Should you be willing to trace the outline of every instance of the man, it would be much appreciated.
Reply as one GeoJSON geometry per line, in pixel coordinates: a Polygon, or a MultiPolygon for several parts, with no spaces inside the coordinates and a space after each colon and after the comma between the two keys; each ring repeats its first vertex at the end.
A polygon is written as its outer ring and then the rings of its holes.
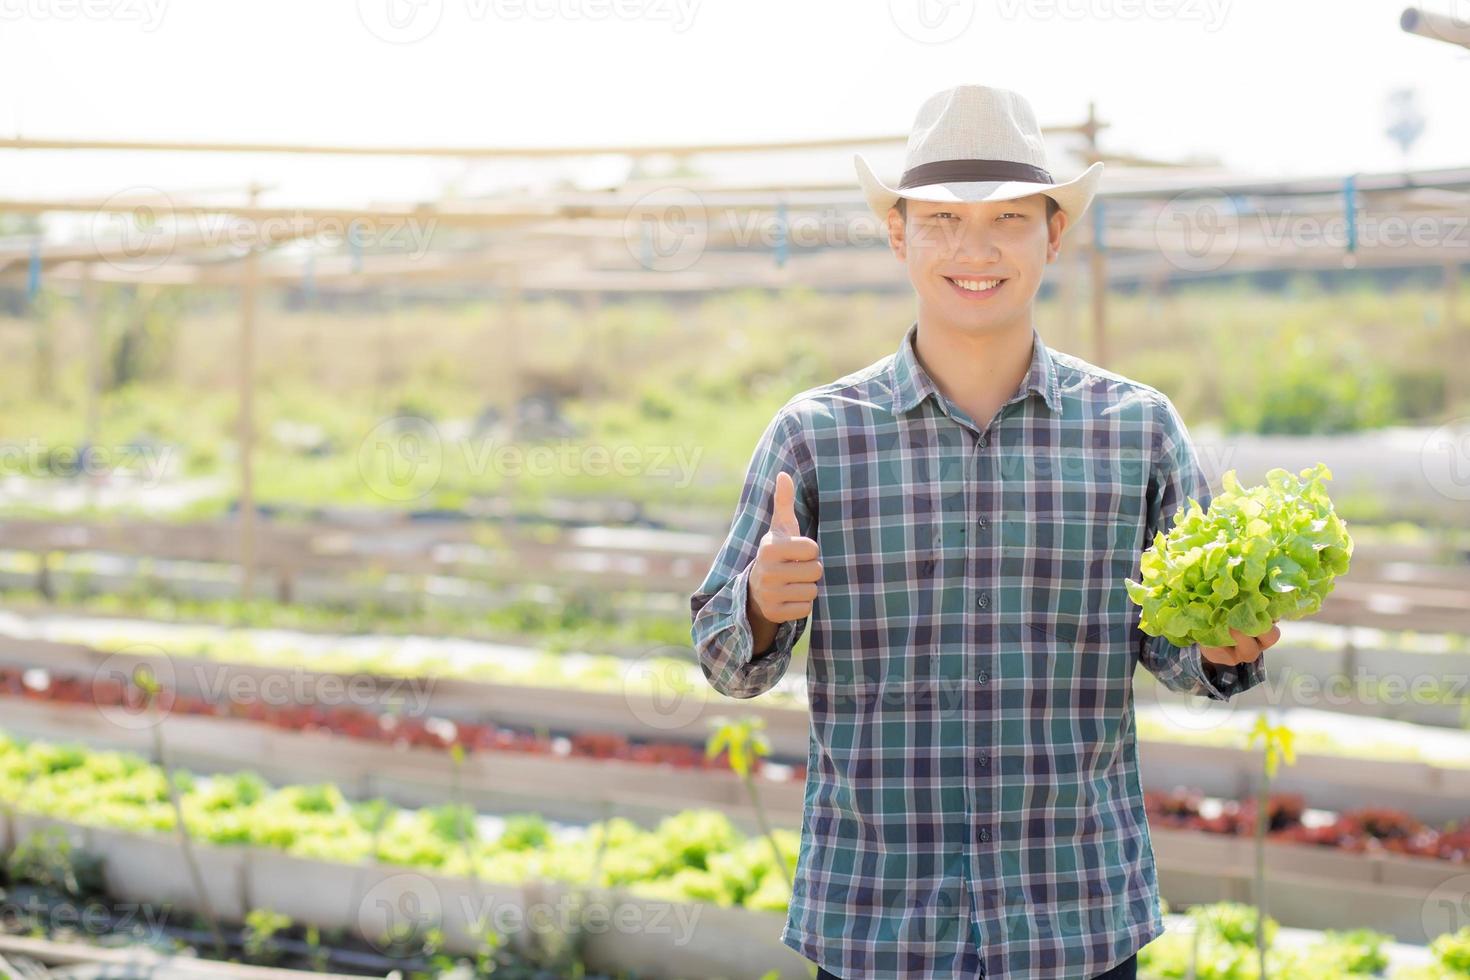
{"type": "Polygon", "coordinates": [[[1139,661],[1171,690],[1225,700],[1265,680],[1261,653],[1279,638],[1278,628],[1227,647],[1180,647],[1142,633],[1122,580],[1138,577],[1140,554],[1191,497],[1207,508],[1211,496],[1180,415],[1163,392],[1045,346],[1032,323],[1043,270],[1092,199],[1102,164],[1065,183],[1052,180],[1031,107],[1014,91],[961,85],[924,102],[909,138],[903,179],[891,189],[858,157],[859,178],[917,294],[917,315],[895,353],[842,378],[797,394],[771,420],[754,451],[729,536],[692,601],[692,636],[705,674],[716,691],[737,698],[757,697],[780,681],[809,618],[813,624],[807,668],[811,731],[801,844],[783,942],[820,965],[820,977],[1027,980],[1135,976],[1137,950],[1162,932],[1156,876],[1137,770],[1131,681],[1139,661]]]}

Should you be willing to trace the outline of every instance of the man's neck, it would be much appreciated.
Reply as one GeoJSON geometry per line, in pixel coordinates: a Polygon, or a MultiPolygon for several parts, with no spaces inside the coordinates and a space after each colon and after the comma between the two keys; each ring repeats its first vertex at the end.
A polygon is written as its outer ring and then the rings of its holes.
{"type": "Polygon", "coordinates": [[[1013,395],[1026,375],[1033,355],[1033,328],[1028,320],[1018,320],[1012,325],[984,331],[969,331],[941,321],[925,318],[921,310],[915,343],[918,360],[946,398],[969,414],[983,431],[995,414],[1013,395]]]}

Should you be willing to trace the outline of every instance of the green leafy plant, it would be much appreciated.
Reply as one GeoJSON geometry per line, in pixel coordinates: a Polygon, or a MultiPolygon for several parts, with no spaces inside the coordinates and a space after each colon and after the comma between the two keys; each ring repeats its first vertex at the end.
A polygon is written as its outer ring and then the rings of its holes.
{"type": "MultiPolygon", "coordinates": [[[[1290,765],[1295,765],[1294,732],[1285,724],[1272,725],[1265,711],[1258,714],[1256,721],[1247,738],[1247,745],[1253,744],[1259,739],[1263,744],[1263,759],[1260,791],[1257,798],[1254,831],[1254,845],[1255,867],[1254,876],[1255,904],[1258,920],[1267,914],[1265,844],[1270,815],[1269,801],[1271,785],[1283,760],[1290,765]]],[[[1264,978],[1268,977],[1266,929],[1254,930],[1259,975],[1264,978]]]]}
{"type": "Polygon", "coordinates": [[[764,733],[764,719],[754,716],[733,720],[720,716],[711,720],[712,733],[707,741],[706,756],[713,759],[722,751],[726,751],[730,767],[739,777],[745,787],[763,833],[769,841],[772,852],[789,887],[792,882],[791,874],[772,831],[753,778],[755,760],[770,753],[769,741],[764,733]]]}
{"type": "Polygon", "coordinates": [[[1332,474],[1320,463],[1300,471],[1300,478],[1279,467],[1268,472],[1266,484],[1242,489],[1233,469],[1223,474],[1224,489],[1205,511],[1193,497],[1178,508],[1169,533],[1158,532],[1140,560],[1140,581],[1124,580],[1129,599],[1141,607],[1140,629],[1150,636],[1163,636],[1176,645],[1233,646],[1232,627],[1254,637],[1267,632],[1277,619],[1298,619],[1317,612],[1337,577],[1348,570],[1354,544],[1322,485],[1332,474]]]}
{"type": "MultiPolygon", "coordinates": [[[[1296,978],[1339,978],[1383,975],[1390,965],[1383,947],[1393,937],[1370,929],[1326,930],[1316,942],[1288,948],[1275,946],[1279,924],[1268,916],[1263,919],[1254,907],[1242,903],[1224,902],[1190,907],[1185,928],[1172,928],[1143,947],[1139,957],[1139,976],[1177,980],[1260,980],[1271,977],[1296,978]],[[1256,928],[1264,920],[1264,930],[1256,928]]],[[[1427,973],[1408,972],[1402,967],[1391,975],[1397,980],[1451,980],[1454,974],[1432,966],[1427,973]]]]}
{"type": "Polygon", "coordinates": [[[101,860],[95,855],[77,849],[62,828],[50,827],[31,833],[18,843],[6,860],[6,873],[11,882],[25,882],[62,893],[72,898],[80,898],[101,892],[103,887],[101,860]]]}
{"type": "Polygon", "coordinates": [[[282,951],[276,939],[277,934],[293,925],[290,917],[270,909],[255,908],[247,913],[243,933],[243,949],[251,962],[268,965],[279,961],[282,951]]]}
{"type": "Polygon", "coordinates": [[[1437,963],[1447,971],[1453,971],[1460,976],[1470,976],[1470,926],[1463,926],[1457,932],[1441,935],[1430,944],[1430,951],[1437,963]]]}
{"type": "Polygon", "coordinates": [[[1236,902],[1222,902],[1211,905],[1194,906],[1189,912],[1198,930],[1212,932],[1226,943],[1253,948],[1257,943],[1258,924],[1264,920],[1264,928],[1259,930],[1265,945],[1270,948],[1274,943],[1280,925],[1273,918],[1266,916],[1263,920],[1256,908],[1248,904],[1236,902]]]}
{"type": "Polygon", "coordinates": [[[307,948],[306,956],[313,972],[326,973],[331,959],[330,949],[323,945],[320,930],[315,924],[309,924],[305,927],[304,938],[307,948]]]}
{"type": "Polygon", "coordinates": [[[151,666],[145,663],[134,666],[131,681],[141,694],[143,702],[151,713],[150,733],[175,819],[175,829],[185,863],[194,887],[196,901],[213,937],[217,957],[223,959],[225,955],[226,945],[218,917],[215,913],[196,858],[179,788],[166,752],[162,731],[163,716],[157,703],[161,688],[151,666]]]}
{"type": "Polygon", "coordinates": [[[1379,974],[1388,969],[1389,959],[1382,947],[1394,938],[1386,933],[1364,928],[1342,931],[1326,929],[1317,955],[1341,973],[1356,974],[1379,974]]]}
{"type": "Polygon", "coordinates": [[[1275,920],[1265,917],[1263,931],[1257,928],[1260,918],[1255,907],[1241,903],[1222,902],[1209,905],[1195,905],[1188,910],[1186,928],[1171,930],[1143,947],[1139,957],[1139,975],[1184,980],[1258,980],[1260,974],[1255,952],[1258,931],[1262,931],[1264,943],[1275,959],[1277,951],[1271,949],[1279,927],[1275,920]]]}
{"type": "Polygon", "coordinates": [[[152,835],[176,834],[181,810],[194,840],[215,845],[257,846],[315,859],[354,864],[365,871],[341,897],[355,916],[371,861],[462,876],[510,884],[533,880],[584,883],[591,888],[625,887],[660,898],[785,911],[791,890],[781,866],[791,867],[799,854],[800,835],[794,830],[776,827],[769,836],[743,834],[719,810],[697,809],[669,815],[652,831],[611,814],[579,834],[556,833],[537,813],[507,814],[501,835],[464,832],[474,814],[464,803],[404,810],[381,799],[351,802],[331,784],[270,787],[253,774],[218,774],[201,781],[182,771],[168,771],[136,754],[14,738],[0,730],[0,806],[86,825],[152,835]]]}
{"type": "Polygon", "coordinates": [[[1260,712],[1247,738],[1247,744],[1252,745],[1258,740],[1262,740],[1264,753],[1263,765],[1267,784],[1264,789],[1269,791],[1269,781],[1274,778],[1283,759],[1288,765],[1295,765],[1295,732],[1285,724],[1271,725],[1266,712],[1260,712]]]}

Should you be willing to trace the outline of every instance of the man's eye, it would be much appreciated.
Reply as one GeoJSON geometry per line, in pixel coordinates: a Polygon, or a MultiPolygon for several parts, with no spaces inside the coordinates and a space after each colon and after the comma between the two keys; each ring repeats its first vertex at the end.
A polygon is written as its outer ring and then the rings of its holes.
{"type": "Polygon", "coordinates": [[[957,217],[954,212],[940,211],[933,214],[933,218],[950,218],[957,217]]]}
{"type": "Polygon", "coordinates": [[[1001,217],[1018,217],[1023,218],[1026,216],[1022,213],[1014,212],[1006,212],[1001,215],[1001,217]]]}

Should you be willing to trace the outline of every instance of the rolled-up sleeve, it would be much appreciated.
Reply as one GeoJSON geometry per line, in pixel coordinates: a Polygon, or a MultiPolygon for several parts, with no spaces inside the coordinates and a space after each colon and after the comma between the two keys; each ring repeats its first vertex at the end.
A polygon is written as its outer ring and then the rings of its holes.
{"type": "MultiPolygon", "coordinates": [[[[1208,509],[1213,495],[1185,425],[1175,406],[1165,394],[1156,394],[1159,423],[1147,492],[1148,524],[1144,547],[1152,544],[1157,533],[1167,534],[1192,499],[1203,509],[1208,509]]],[[[1254,687],[1266,680],[1265,652],[1256,660],[1239,666],[1224,666],[1203,660],[1199,643],[1178,647],[1162,636],[1150,636],[1141,632],[1140,661],[1170,690],[1224,701],[1254,687]]]]}
{"type": "Polygon", "coordinates": [[[753,631],[747,613],[749,577],[760,542],[770,526],[777,472],[784,470],[792,476],[795,487],[794,509],[802,536],[817,538],[817,488],[814,461],[803,435],[801,421],[792,402],[775,415],[760,438],[751,457],[731,527],[704,581],[690,597],[692,619],[691,636],[703,673],[717,692],[733,698],[751,698],[771,690],[786,674],[794,648],[811,617],[780,623],[771,650],[754,658],[753,631]]]}

